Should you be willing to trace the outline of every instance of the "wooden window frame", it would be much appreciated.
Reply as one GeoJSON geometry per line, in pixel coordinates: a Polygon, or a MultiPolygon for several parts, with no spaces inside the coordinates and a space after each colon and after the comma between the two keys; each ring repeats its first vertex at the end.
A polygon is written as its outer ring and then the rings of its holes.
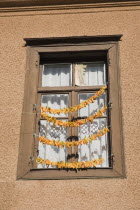
{"type": "MultiPolygon", "coordinates": [[[[123,145],[122,122],[122,116],[120,88],[119,58],[119,42],[122,36],[123,35],[111,35],[113,36],[73,37],[56,38],[30,39],[26,38],[27,56],[26,74],[25,83],[25,91],[21,125],[21,133],[17,174],[17,179],[70,179],[93,178],[125,178],[124,153],[123,145]],[[100,53],[105,51],[107,58],[108,78],[109,98],[112,104],[112,108],[110,112],[110,120],[111,124],[110,133],[111,145],[110,143],[111,155],[111,167],[103,168],[81,169],[77,171],[73,170],[68,170],[60,169],[56,170],[50,169],[35,169],[34,164],[35,158],[33,153],[34,149],[38,149],[34,143],[37,136],[34,135],[36,127],[36,119],[39,114],[37,111],[38,107],[34,107],[37,102],[37,93],[45,91],[45,88],[38,88],[40,60],[42,53],[60,53],[75,52],[79,52],[83,51],[86,53],[94,51],[100,53]]],[[[83,92],[90,89],[87,87],[82,87],[83,92]]],[[[94,91],[99,88],[100,87],[95,87],[94,91]]],[[[58,90],[54,86],[53,90],[58,90]]]]}

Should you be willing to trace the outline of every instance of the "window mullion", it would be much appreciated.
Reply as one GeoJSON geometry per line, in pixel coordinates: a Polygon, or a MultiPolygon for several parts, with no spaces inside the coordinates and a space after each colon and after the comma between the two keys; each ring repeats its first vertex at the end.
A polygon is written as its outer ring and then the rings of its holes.
{"type": "Polygon", "coordinates": [[[72,66],[72,86],[75,87],[75,67],[73,63],[72,66]]]}
{"type": "MultiPolygon", "coordinates": [[[[79,147],[75,146],[71,148],[72,157],[71,161],[74,162],[72,161],[77,161],[78,157],[78,148],[79,147]]],[[[72,138],[73,136],[72,140],[74,141],[78,140],[78,127],[72,127],[72,138]]],[[[78,101],[77,94],[78,96],[77,92],[73,91],[72,92],[72,106],[74,106],[78,104],[78,101]]],[[[72,115],[72,120],[74,120],[78,117],[78,113],[77,112],[73,112],[72,115]]]]}
{"type": "MultiPolygon", "coordinates": [[[[68,147],[67,150],[67,162],[71,162],[71,158],[70,160],[71,154],[71,148],[68,147]]],[[[72,137],[72,128],[70,127],[66,128],[68,129],[67,136],[66,142],[71,135],[72,137]]],[[[68,106],[71,107],[72,105],[72,96],[71,92],[69,93],[69,97],[68,106]]],[[[71,121],[72,117],[72,113],[68,113],[68,121],[71,121]]]]}

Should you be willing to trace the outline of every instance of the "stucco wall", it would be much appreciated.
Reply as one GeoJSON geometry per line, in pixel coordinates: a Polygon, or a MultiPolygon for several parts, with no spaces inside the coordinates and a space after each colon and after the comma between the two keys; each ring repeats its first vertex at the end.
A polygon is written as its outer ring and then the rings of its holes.
{"type": "Polygon", "coordinates": [[[140,110],[139,106],[140,100],[140,56],[139,51],[140,45],[140,13],[137,7],[124,8],[96,9],[83,10],[53,11],[44,12],[0,13],[0,105],[0,155],[1,159],[0,172],[0,210],[36,210],[34,209],[66,210],[76,209],[83,210],[89,209],[98,210],[136,210],[140,209],[140,204],[139,199],[140,193],[139,174],[140,166],[139,161],[140,131],[139,114],[140,110]],[[25,71],[26,61],[26,48],[24,44],[23,38],[53,37],[93,35],[112,35],[115,34],[124,34],[120,43],[120,59],[122,106],[123,118],[123,129],[125,152],[125,158],[127,178],[121,179],[63,180],[27,181],[16,180],[18,153],[20,133],[21,118],[24,90],[25,71]]]}

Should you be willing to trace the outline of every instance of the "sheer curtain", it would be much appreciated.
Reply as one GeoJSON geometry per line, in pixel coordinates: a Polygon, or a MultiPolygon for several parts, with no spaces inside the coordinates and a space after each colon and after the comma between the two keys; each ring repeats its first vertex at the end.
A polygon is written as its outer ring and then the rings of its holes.
{"type": "Polygon", "coordinates": [[[106,81],[105,69],[105,65],[104,62],[96,62],[94,63],[90,63],[76,64],[75,67],[75,84],[78,86],[92,86],[101,85],[105,85],[106,81]]]}
{"type": "MultiPolygon", "coordinates": [[[[66,161],[67,149],[65,148],[59,148],[54,146],[46,145],[48,144],[43,144],[39,142],[39,157],[44,158],[42,159],[47,159],[51,161],[57,162],[58,161],[66,161]]],[[[54,126],[49,123],[45,120],[41,120],[40,125],[40,136],[44,136],[49,139],[52,140],[57,140],[66,141],[67,137],[67,129],[63,127],[60,127],[54,126]]],[[[40,164],[39,163],[38,168],[46,168],[46,165],[40,164]]],[[[50,168],[54,168],[56,167],[50,166],[48,167],[50,168]]]]}
{"type": "Polygon", "coordinates": [[[71,79],[72,81],[71,74],[72,76],[71,68],[71,64],[46,64],[46,66],[45,64],[43,68],[42,81],[42,87],[48,86],[52,87],[63,86],[70,86],[71,84],[71,79]]]}
{"type": "MultiPolygon", "coordinates": [[[[79,157],[78,161],[89,161],[93,159],[97,159],[101,157],[104,158],[105,161],[100,165],[97,167],[108,167],[108,147],[107,134],[101,137],[96,140],[93,140],[92,143],[91,143],[87,145],[82,145],[78,147],[78,151],[79,157]]],[[[95,120],[91,123],[88,123],[83,125],[79,127],[78,132],[79,139],[83,139],[84,137],[88,137],[92,135],[93,134],[95,134],[100,130],[107,126],[107,122],[106,118],[99,118],[97,119],[93,119],[95,120]]],[[[95,113],[100,109],[106,104],[106,96],[105,94],[101,96],[92,104],[90,104],[84,108],[79,111],[79,115],[80,117],[93,115],[95,113]]],[[[79,94],[79,103],[86,100],[94,94],[92,93],[86,93],[82,94],[79,94]]]]}
{"type": "MultiPolygon", "coordinates": [[[[67,128],[65,127],[55,126],[45,120],[41,120],[40,123],[40,136],[43,136],[51,140],[57,140],[66,141],[68,135],[67,132],[67,128]]],[[[60,161],[66,161],[67,149],[65,148],[59,148],[45,144],[39,143],[39,157],[43,158],[44,159],[48,159],[55,162],[60,161]]],[[[68,106],[68,94],[51,94],[47,95],[43,95],[42,98],[42,104],[40,105],[50,107],[53,109],[58,109],[67,108],[68,106]]],[[[62,113],[60,115],[56,115],[50,114],[49,115],[57,117],[62,117],[61,120],[66,121],[66,119],[62,119],[68,115],[66,113],[66,115],[62,113]]],[[[46,165],[40,164],[39,163],[38,168],[46,168],[46,165]]],[[[50,168],[54,168],[56,167],[50,166],[48,167],[50,168]]]]}

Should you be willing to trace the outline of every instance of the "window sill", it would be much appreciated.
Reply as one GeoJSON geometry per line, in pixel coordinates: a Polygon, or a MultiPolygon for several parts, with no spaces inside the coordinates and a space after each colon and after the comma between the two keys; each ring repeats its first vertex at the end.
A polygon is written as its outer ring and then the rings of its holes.
{"type": "Polygon", "coordinates": [[[76,171],[74,170],[67,170],[69,171],[62,169],[34,169],[31,170],[22,177],[17,178],[19,179],[28,180],[60,180],[77,179],[92,179],[109,178],[126,178],[124,172],[121,174],[114,169],[110,168],[97,168],[93,169],[85,169],[76,171]],[[55,177],[54,174],[54,170],[55,170],[55,177]]]}

